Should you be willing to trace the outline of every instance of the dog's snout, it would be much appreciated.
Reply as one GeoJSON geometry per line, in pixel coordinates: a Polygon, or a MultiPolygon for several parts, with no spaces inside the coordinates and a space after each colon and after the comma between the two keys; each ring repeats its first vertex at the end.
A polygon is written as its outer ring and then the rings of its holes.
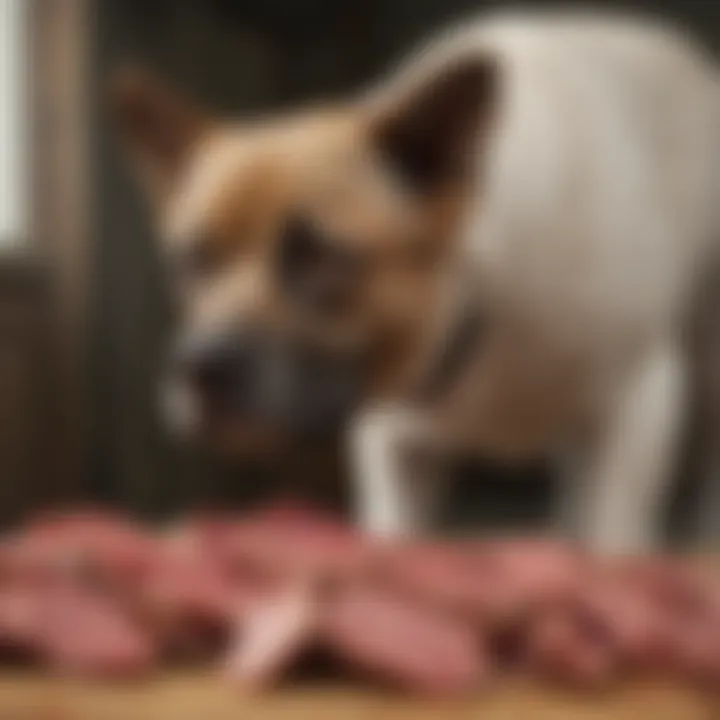
{"type": "Polygon", "coordinates": [[[176,360],[176,375],[181,377],[189,391],[200,420],[206,427],[216,428],[224,424],[243,423],[272,428],[294,435],[317,434],[336,427],[354,401],[357,388],[354,367],[348,360],[298,342],[291,342],[265,330],[245,330],[227,335],[192,339],[191,343],[177,349],[176,360]]]}
{"type": "Polygon", "coordinates": [[[238,337],[228,337],[217,338],[201,343],[197,343],[182,350],[179,355],[179,363],[180,369],[206,400],[216,405],[236,399],[243,387],[250,381],[252,352],[249,343],[238,337]]]}

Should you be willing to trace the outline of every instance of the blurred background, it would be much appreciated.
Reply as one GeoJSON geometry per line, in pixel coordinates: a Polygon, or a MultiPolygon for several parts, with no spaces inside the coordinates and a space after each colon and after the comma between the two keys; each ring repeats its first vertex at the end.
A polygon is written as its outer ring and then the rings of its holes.
{"type": "MultiPolygon", "coordinates": [[[[150,64],[206,104],[225,114],[271,109],[352,91],[446,22],[500,3],[453,0],[0,0],[0,489],[0,522],[13,522],[38,506],[91,498],[150,515],[165,515],[193,505],[243,504],[289,489],[338,505],[346,503],[342,464],[335,443],[248,466],[228,466],[206,457],[198,450],[173,446],[159,422],[156,387],[173,314],[145,208],[115,149],[104,102],[108,73],[120,62],[131,58],[150,64]]],[[[448,513],[448,522],[532,526],[543,522],[550,506],[553,479],[544,468],[527,468],[509,474],[490,465],[458,466],[458,486],[448,513]],[[481,474],[487,482],[472,482],[481,474]]],[[[643,3],[601,3],[605,6],[643,8],[684,22],[715,48],[720,42],[720,4],[712,0],[656,0],[643,3]]],[[[692,473],[682,471],[668,528],[673,538],[695,538],[700,530],[697,509],[708,502],[692,473]]]]}

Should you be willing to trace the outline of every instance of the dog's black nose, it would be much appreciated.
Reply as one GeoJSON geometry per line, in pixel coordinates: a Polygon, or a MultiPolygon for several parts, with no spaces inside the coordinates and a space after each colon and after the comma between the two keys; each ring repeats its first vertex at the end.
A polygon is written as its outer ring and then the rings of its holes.
{"type": "Polygon", "coordinates": [[[229,387],[235,381],[236,371],[234,360],[228,355],[209,355],[197,359],[190,372],[194,382],[197,386],[210,395],[221,393],[229,387]]]}

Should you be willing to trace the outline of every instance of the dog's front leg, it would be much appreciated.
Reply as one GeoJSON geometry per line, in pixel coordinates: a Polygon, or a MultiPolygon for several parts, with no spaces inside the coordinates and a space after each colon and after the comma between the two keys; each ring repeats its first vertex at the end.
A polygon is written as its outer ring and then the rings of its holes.
{"type": "Polygon", "coordinates": [[[428,449],[428,429],[422,417],[413,411],[394,407],[383,407],[362,412],[355,420],[350,428],[349,451],[356,501],[356,510],[360,524],[368,532],[381,536],[414,536],[429,532],[437,520],[442,493],[443,478],[435,455],[428,449]]]}
{"type": "Polygon", "coordinates": [[[581,484],[568,490],[577,492],[577,523],[582,538],[594,550],[612,554],[650,551],[657,545],[678,449],[678,442],[685,411],[686,380],[685,363],[680,351],[674,344],[665,344],[646,353],[626,378],[610,406],[610,410],[588,455],[580,476],[572,480],[581,484]]]}

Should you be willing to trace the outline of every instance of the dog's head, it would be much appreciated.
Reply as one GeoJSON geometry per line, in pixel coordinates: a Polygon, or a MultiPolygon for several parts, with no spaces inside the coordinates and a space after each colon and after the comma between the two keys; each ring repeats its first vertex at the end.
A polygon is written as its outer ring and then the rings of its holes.
{"type": "Polygon", "coordinates": [[[388,391],[403,377],[438,301],[439,283],[477,164],[476,140],[487,124],[495,82],[495,67],[488,59],[476,57],[455,62],[422,79],[407,80],[393,88],[348,103],[272,121],[226,123],[214,120],[144,73],[125,71],[114,87],[114,104],[122,135],[152,199],[183,321],[170,369],[172,415],[236,446],[245,438],[316,432],[334,427],[363,398],[388,391]]]}

